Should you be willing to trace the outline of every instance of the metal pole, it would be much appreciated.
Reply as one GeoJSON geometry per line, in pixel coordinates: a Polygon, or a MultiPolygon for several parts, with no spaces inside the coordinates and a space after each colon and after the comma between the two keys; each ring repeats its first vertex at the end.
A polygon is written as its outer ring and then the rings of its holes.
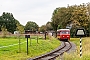
{"type": "Polygon", "coordinates": [[[18,34],[19,44],[19,52],[21,52],[21,48],[20,44],[21,44],[20,38],[20,34],[18,34]]]}
{"type": "Polygon", "coordinates": [[[37,36],[37,44],[38,42],[38,34],[37,36]]]}
{"type": "Polygon", "coordinates": [[[31,37],[30,39],[30,47],[31,45],[31,37]]]}
{"type": "Polygon", "coordinates": [[[19,52],[21,52],[20,41],[20,37],[19,40],[19,52]]]}
{"type": "Polygon", "coordinates": [[[80,59],[82,56],[82,38],[80,36],[80,59]]]}
{"type": "Polygon", "coordinates": [[[45,41],[46,39],[46,31],[45,33],[45,41]]]}
{"type": "Polygon", "coordinates": [[[28,37],[27,39],[27,56],[28,54],[28,37]]]}

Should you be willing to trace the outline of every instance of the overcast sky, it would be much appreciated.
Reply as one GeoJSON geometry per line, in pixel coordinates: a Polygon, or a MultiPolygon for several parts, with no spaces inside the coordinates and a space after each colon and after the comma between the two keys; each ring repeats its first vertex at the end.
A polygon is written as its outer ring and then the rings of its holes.
{"type": "Polygon", "coordinates": [[[58,7],[67,7],[68,3],[70,5],[76,5],[74,4],[80,5],[78,4],[86,3],[90,2],[90,0],[0,0],[0,16],[1,16],[3,12],[8,12],[13,14],[14,18],[18,20],[22,25],[26,25],[27,22],[30,21],[36,22],[39,26],[46,24],[48,21],[51,21],[52,14],[54,10],[58,7]]]}

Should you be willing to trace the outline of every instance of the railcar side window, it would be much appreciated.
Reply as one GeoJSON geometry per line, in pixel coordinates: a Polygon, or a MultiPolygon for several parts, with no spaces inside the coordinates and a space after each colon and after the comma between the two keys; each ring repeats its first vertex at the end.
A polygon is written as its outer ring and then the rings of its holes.
{"type": "Polygon", "coordinates": [[[61,34],[59,33],[61,32],[57,32],[57,35],[61,34]]]}

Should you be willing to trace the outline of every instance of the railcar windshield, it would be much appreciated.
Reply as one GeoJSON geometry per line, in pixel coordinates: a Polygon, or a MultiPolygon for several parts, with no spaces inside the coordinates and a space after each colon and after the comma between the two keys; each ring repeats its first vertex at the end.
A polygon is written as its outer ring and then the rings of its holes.
{"type": "Polygon", "coordinates": [[[70,32],[68,31],[61,31],[60,34],[70,34],[70,32]]]}

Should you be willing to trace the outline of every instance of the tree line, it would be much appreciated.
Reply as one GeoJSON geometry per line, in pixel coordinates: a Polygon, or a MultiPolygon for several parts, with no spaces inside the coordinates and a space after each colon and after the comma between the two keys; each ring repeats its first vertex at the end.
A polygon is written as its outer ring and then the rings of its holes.
{"type": "Polygon", "coordinates": [[[7,12],[3,12],[3,13],[0,17],[0,33],[1,31],[6,34],[6,32],[9,32],[13,34],[15,30],[16,31],[19,31],[21,33],[25,33],[25,30],[29,30],[33,32],[34,31],[35,32],[36,31],[43,32],[43,33],[48,30],[52,30],[53,29],[50,22],[46,22],[48,23],[46,25],[42,25],[40,28],[37,23],[32,21],[28,21],[24,27],[21,23],[20,25],[20,22],[16,19],[15,19],[12,13],[7,12]],[[46,26],[47,26],[47,27],[46,28],[46,26]]]}
{"type": "Polygon", "coordinates": [[[34,22],[30,21],[29,20],[25,26],[22,25],[22,23],[21,25],[19,21],[15,19],[12,13],[7,12],[3,12],[3,13],[0,17],[0,31],[5,31],[3,32],[7,31],[13,34],[15,30],[16,31],[19,31],[20,33],[24,33],[25,30],[37,31],[38,29],[38,25],[34,22]]]}
{"type": "Polygon", "coordinates": [[[52,25],[54,30],[57,31],[57,29],[64,28],[70,27],[68,28],[71,29],[71,36],[74,37],[75,36],[75,32],[77,28],[84,28],[86,31],[87,36],[90,36],[90,3],[85,3],[87,4],[84,3],[79,5],[75,5],[69,6],[69,5],[66,7],[59,7],[55,9],[52,15],[51,21],[51,25],[52,25]]]}
{"type": "Polygon", "coordinates": [[[36,23],[32,21],[28,21],[24,27],[21,23],[20,25],[20,22],[16,19],[15,19],[12,13],[4,12],[3,13],[0,17],[0,31],[4,30],[9,32],[14,33],[14,31],[20,31],[20,33],[24,33],[25,30],[38,31],[42,32],[54,30],[56,33],[57,31],[57,29],[61,29],[68,28],[71,30],[71,36],[74,37],[75,32],[77,28],[84,28],[86,30],[87,36],[90,36],[90,3],[85,3],[87,4],[84,3],[79,5],[75,5],[69,6],[69,5],[66,7],[59,7],[54,10],[52,14],[51,21],[46,23],[46,25],[42,25],[41,27],[37,26],[39,25],[37,24],[36,23]]]}

